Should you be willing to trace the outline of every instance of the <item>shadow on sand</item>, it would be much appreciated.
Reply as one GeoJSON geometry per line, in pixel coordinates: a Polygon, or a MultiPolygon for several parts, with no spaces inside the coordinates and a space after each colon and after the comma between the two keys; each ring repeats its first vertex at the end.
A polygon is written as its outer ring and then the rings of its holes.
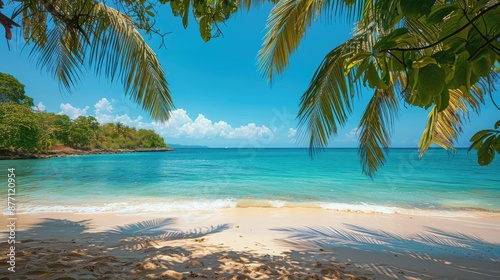
{"type": "Polygon", "coordinates": [[[389,232],[344,223],[345,229],[338,229],[325,226],[297,228],[274,228],[273,230],[288,235],[278,241],[294,248],[310,251],[314,248],[324,251],[334,252],[336,256],[343,254],[366,269],[396,278],[406,278],[411,276],[419,278],[437,276],[430,274],[426,275],[416,269],[418,267],[429,271],[434,270],[440,273],[439,278],[456,279],[456,275],[462,275],[457,279],[500,279],[500,244],[490,243],[474,236],[458,233],[446,232],[438,229],[427,227],[424,231],[408,237],[399,235],[389,232]],[[352,250],[365,252],[364,253],[349,255],[352,250]],[[391,263],[390,268],[386,263],[391,263]]]}
{"type": "MultiPolygon", "coordinates": [[[[62,280],[85,279],[185,279],[196,278],[219,279],[331,279],[337,277],[341,279],[371,279],[374,273],[369,271],[365,273],[356,268],[352,270],[328,256],[315,258],[325,252],[305,252],[293,251],[280,255],[272,255],[253,252],[237,252],[222,244],[211,244],[206,240],[209,235],[224,231],[229,228],[229,224],[195,228],[188,230],[175,230],[176,219],[169,218],[149,220],[117,227],[103,232],[91,232],[91,220],[72,221],[63,219],[44,219],[29,228],[18,232],[17,238],[20,243],[16,245],[16,272],[12,274],[0,273],[0,279],[51,279],[62,280]],[[320,264],[319,259],[327,261],[320,264]]],[[[386,279],[383,274],[376,279],[386,279]]]]}
{"type": "MultiPolygon", "coordinates": [[[[235,251],[223,244],[210,244],[210,235],[228,230],[231,225],[225,224],[182,230],[174,228],[178,220],[171,218],[162,218],[118,226],[102,232],[93,232],[91,226],[92,220],[73,221],[62,219],[45,219],[29,228],[18,232],[17,238],[20,243],[16,245],[16,274],[0,273],[0,279],[51,279],[62,280],[85,279],[187,279],[196,278],[221,279],[430,279],[500,279],[500,244],[489,243],[474,236],[447,232],[431,228],[409,237],[402,236],[384,231],[346,224],[343,229],[328,227],[273,228],[285,237],[276,241],[290,249],[281,255],[272,255],[251,251],[245,252],[235,251]]],[[[0,254],[5,255],[5,248],[0,254]]]]}

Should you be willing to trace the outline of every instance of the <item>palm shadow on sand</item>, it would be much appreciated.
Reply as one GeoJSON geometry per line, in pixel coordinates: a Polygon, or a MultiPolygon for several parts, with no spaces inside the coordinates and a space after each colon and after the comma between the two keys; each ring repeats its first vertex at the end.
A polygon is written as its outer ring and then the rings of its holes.
{"type": "MultiPolygon", "coordinates": [[[[16,246],[16,275],[0,276],[0,280],[9,279],[23,280],[46,279],[68,280],[85,279],[183,279],[198,278],[223,279],[319,279],[339,277],[343,279],[361,275],[376,275],[371,271],[351,270],[317,251],[313,252],[292,251],[277,255],[264,254],[250,249],[246,252],[235,251],[229,246],[222,244],[213,244],[205,240],[210,239],[209,235],[227,230],[230,226],[226,224],[182,230],[175,229],[176,219],[169,218],[149,220],[115,227],[101,232],[92,232],[92,220],[73,221],[64,219],[51,219],[47,218],[27,229],[19,232],[17,237],[19,242],[16,246]],[[321,265],[317,260],[324,261],[321,265]]],[[[376,279],[390,279],[380,274],[376,279]]]]}
{"type": "Polygon", "coordinates": [[[420,277],[413,268],[417,266],[426,267],[435,267],[443,271],[448,270],[450,275],[456,274],[457,269],[467,279],[500,279],[500,244],[488,242],[478,237],[457,232],[448,232],[427,226],[423,231],[410,236],[404,236],[381,230],[348,224],[344,224],[345,229],[323,226],[296,228],[274,228],[273,230],[286,234],[285,238],[277,241],[300,250],[315,251],[311,248],[322,251],[337,252],[345,252],[346,248],[365,252],[362,262],[366,262],[366,267],[373,271],[381,271],[396,278],[400,278],[398,274],[413,274],[420,277]],[[409,264],[404,264],[402,260],[400,267],[389,268],[384,264],[384,260],[378,258],[382,255],[408,260],[409,264]]]}

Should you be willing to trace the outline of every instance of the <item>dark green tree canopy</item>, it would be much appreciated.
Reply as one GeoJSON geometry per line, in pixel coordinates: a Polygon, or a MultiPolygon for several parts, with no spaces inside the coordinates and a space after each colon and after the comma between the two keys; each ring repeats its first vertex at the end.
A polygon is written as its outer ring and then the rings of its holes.
{"type": "Polygon", "coordinates": [[[40,122],[35,111],[27,106],[21,105],[11,102],[0,103],[0,149],[4,149],[10,147],[19,147],[29,152],[33,152],[37,150],[40,139],[43,132],[40,126],[40,122]]]}
{"type": "Polygon", "coordinates": [[[17,104],[26,105],[30,107],[34,106],[33,99],[30,97],[25,95],[25,89],[24,91],[25,86],[19,82],[16,78],[9,74],[1,73],[0,71],[0,102],[12,102],[17,104]]]}

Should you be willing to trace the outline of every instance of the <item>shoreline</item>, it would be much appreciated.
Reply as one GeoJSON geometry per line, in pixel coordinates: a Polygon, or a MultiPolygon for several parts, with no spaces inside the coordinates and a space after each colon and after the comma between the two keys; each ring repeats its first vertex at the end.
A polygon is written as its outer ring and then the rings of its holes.
{"type": "MultiPolygon", "coordinates": [[[[250,207],[225,209],[217,211],[186,211],[127,214],[107,213],[53,213],[17,214],[18,262],[19,279],[32,279],[33,275],[48,277],[70,277],[77,279],[86,276],[128,279],[184,279],[200,277],[211,279],[252,279],[259,278],[280,279],[496,279],[500,276],[500,223],[498,218],[453,218],[414,216],[402,214],[369,214],[305,208],[261,208],[250,207]]],[[[1,234],[4,239],[6,231],[2,229],[1,234]]],[[[9,216],[3,215],[4,222],[9,216]]]]}
{"type": "Polygon", "coordinates": [[[366,203],[351,203],[327,201],[291,201],[276,199],[226,198],[184,200],[180,198],[168,199],[161,197],[120,197],[116,197],[120,202],[106,202],[102,200],[95,200],[77,201],[67,200],[63,203],[53,204],[45,204],[41,201],[36,204],[31,203],[22,205],[17,211],[21,214],[66,213],[78,214],[97,213],[115,213],[121,215],[129,215],[137,213],[169,213],[182,211],[186,212],[205,211],[209,212],[228,211],[232,209],[267,209],[271,211],[276,210],[298,210],[307,209],[341,214],[346,213],[384,215],[400,215],[443,218],[471,218],[500,219],[500,210],[472,207],[457,207],[453,208],[443,207],[422,208],[414,207],[406,207],[395,205],[372,204],[366,203]]]}
{"type": "Polygon", "coordinates": [[[88,150],[68,148],[45,151],[40,153],[30,153],[20,152],[5,150],[0,151],[0,160],[30,159],[41,159],[57,157],[76,156],[82,155],[103,154],[120,154],[124,153],[147,152],[161,152],[174,151],[173,148],[168,147],[166,148],[135,148],[113,149],[98,149],[88,150]]]}

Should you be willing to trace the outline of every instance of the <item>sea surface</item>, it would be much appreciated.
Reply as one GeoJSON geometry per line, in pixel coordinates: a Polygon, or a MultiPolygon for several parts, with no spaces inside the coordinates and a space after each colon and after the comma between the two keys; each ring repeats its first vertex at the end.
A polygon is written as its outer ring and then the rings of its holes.
{"type": "Polygon", "coordinates": [[[452,153],[439,149],[432,149],[420,160],[416,149],[392,149],[385,165],[372,179],[362,174],[357,149],[328,149],[317,152],[312,159],[306,149],[178,149],[172,152],[163,152],[76,156],[46,159],[0,161],[0,172],[4,181],[0,198],[7,202],[7,168],[15,168],[17,212],[107,212],[130,213],[183,211],[218,211],[225,208],[246,207],[309,207],[342,211],[419,214],[442,216],[467,216],[476,213],[500,213],[500,159],[495,159],[490,166],[482,167],[478,165],[476,153],[461,149],[452,153]]]}

